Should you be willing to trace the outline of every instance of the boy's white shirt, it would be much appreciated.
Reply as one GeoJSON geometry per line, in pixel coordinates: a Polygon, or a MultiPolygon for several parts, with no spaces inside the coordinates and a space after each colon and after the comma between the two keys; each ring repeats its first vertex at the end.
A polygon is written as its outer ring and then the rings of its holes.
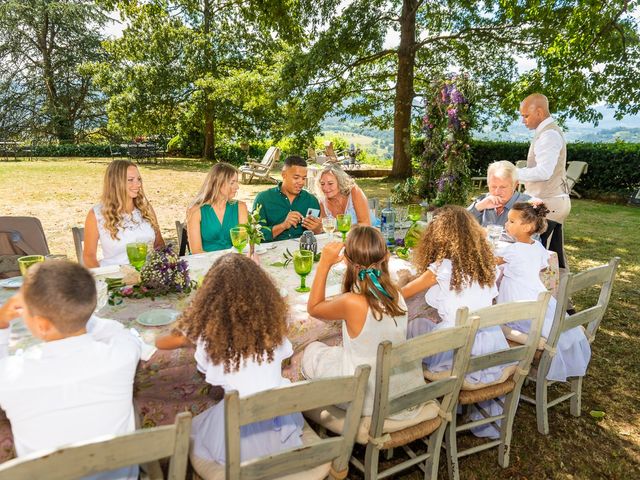
{"type": "MultiPolygon", "coordinates": [[[[16,452],[20,456],[44,449],[56,448],[67,444],[90,440],[99,436],[124,434],[136,430],[132,396],[134,376],[144,343],[118,322],[93,316],[87,324],[87,334],[28,347],[21,355],[8,356],[9,328],[0,330],[0,405],[11,422],[16,452]]],[[[114,478],[137,478],[136,468],[130,470],[129,474],[114,478]]]]}

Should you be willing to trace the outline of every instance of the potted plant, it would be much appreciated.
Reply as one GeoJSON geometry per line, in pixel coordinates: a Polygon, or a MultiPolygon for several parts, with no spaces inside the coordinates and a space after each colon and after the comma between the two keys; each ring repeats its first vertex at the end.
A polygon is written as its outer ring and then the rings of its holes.
{"type": "Polygon", "coordinates": [[[263,229],[271,230],[264,225],[265,221],[260,218],[260,212],[263,205],[258,205],[254,212],[249,214],[246,223],[238,225],[246,229],[248,235],[249,249],[249,257],[256,261],[257,261],[255,254],[255,246],[260,245],[264,238],[263,229]]]}

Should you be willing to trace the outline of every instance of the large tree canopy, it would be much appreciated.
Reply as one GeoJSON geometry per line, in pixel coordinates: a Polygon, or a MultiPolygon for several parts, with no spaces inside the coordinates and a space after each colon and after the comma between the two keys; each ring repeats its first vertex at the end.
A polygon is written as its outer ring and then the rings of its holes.
{"type": "Polygon", "coordinates": [[[74,142],[77,133],[81,133],[94,126],[104,116],[101,95],[92,87],[90,76],[81,74],[78,67],[84,62],[101,58],[101,29],[107,18],[92,0],[0,0],[0,131],[9,136],[44,135],[55,137],[61,142],[74,142]]]}
{"type": "Polygon", "coordinates": [[[204,131],[204,157],[213,158],[217,134],[230,138],[253,138],[284,131],[286,106],[278,101],[280,72],[287,50],[287,42],[304,42],[302,13],[311,10],[310,3],[282,1],[264,2],[260,1],[230,2],[223,0],[202,0],[150,1],[122,0],[102,2],[106,7],[118,9],[127,26],[121,38],[105,43],[109,59],[93,66],[97,82],[109,96],[109,120],[111,127],[122,132],[148,132],[174,134],[177,128],[185,132],[191,129],[204,131]]]}
{"type": "Polygon", "coordinates": [[[479,119],[499,121],[513,118],[520,100],[528,93],[539,91],[548,94],[554,109],[586,121],[598,121],[598,114],[591,106],[601,101],[617,106],[620,114],[637,112],[640,107],[638,33],[638,24],[630,14],[638,4],[636,0],[593,1],[589,0],[501,0],[428,2],[423,0],[354,0],[343,9],[324,19],[326,29],[313,37],[311,44],[300,44],[283,74],[283,86],[298,107],[291,121],[299,126],[317,123],[329,111],[365,116],[370,124],[394,129],[394,176],[405,177],[411,174],[410,144],[412,121],[422,114],[421,96],[431,82],[451,71],[467,72],[479,87],[479,119]],[[516,66],[518,57],[535,60],[536,68],[521,73],[516,66]],[[399,33],[398,45],[388,46],[385,42],[390,31],[399,33]]]}

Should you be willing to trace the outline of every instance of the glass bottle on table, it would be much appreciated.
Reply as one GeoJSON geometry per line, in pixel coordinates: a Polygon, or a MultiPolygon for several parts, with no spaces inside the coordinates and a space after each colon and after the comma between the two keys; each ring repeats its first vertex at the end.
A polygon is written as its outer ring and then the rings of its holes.
{"type": "Polygon", "coordinates": [[[391,199],[389,199],[386,207],[382,210],[381,215],[381,232],[388,245],[393,245],[395,242],[395,219],[396,217],[395,212],[392,206],[391,199]]]}

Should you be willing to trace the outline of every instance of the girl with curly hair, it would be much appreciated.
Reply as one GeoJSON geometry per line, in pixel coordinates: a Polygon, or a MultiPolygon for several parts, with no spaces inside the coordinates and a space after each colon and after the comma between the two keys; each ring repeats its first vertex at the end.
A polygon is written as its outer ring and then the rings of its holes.
{"type": "MultiPolygon", "coordinates": [[[[421,236],[412,259],[420,275],[401,289],[406,299],[426,290],[425,299],[427,304],[436,309],[441,321],[437,323],[428,318],[415,318],[409,326],[409,338],[438,329],[455,326],[456,311],[465,306],[471,311],[490,306],[497,295],[495,259],[483,228],[467,210],[458,206],[445,206],[436,211],[434,217],[421,236]]],[[[471,354],[475,356],[510,348],[500,326],[478,330],[471,354]]],[[[489,384],[505,381],[514,371],[514,366],[497,366],[468,374],[463,388],[470,389],[482,388],[489,384]]],[[[449,375],[453,359],[450,351],[423,359],[427,369],[424,375],[432,381],[449,375]]],[[[472,430],[478,436],[495,437],[499,431],[489,425],[472,430]]],[[[495,402],[482,402],[481,406],[496,415],[502,408],[495,402]]],[[[478,419],[483,418],[476,412],[471,417],[478,419]]]]}
{"type": "Polygon", "coordinates": [[[203,184],[194,201],[187,212],[187,227],[190,250],[194,254],[231,248],[232,244],[229,231],[236,226],[247,222],[248,213],[246,203],[234,199],[239,188],[237,168],[227,163],[222,162],[213,166],[207,175],[203,184]]]}
{"type": "Polygon", "coordinates": [[[83,262],[84,266],[91,267],[128,264],[129,262],[126,251],[126,244],[134,242],[143,242],[151,244],[156,248],[164,246],[155,213],[145,196],[141,176],[135,164],[126,160],[114,160],[108,166],[104,177],[101,203],[92,207],[85,220],[83,262]],[[102,246],[103,259],[98,262],[97,257],[98,240],[102,246]]]}
{"type": "MultiPolygon", "coordinates": [[[[544,232],[547,227],[546,215],[550,212],[543,203],[516,203],[508,213],[508,219],[505,225],[507,232],[517,241],[498,250],[498,263],[502,265],[503,275],[499,288],[498,303],[504,303],[516,301],[536,300],[539,294],[547,290],[540,279],[540,271],[548,267],[549,251],[544,248],[541,243],[533,239],[533,235],[544,232]]],[[[582,328],[577,327],[561,333],[547,378],[553,381],[564,381],[571,376],[584,376],[591,356],[591,348],[582,328]]],[[[525,344],[530,327],[530,321],[526,320],[507,324],[512,330],[505,330],[508,339],[525,344]]],[[[553,322],[556,308],[556,300],[551,298],[547,309],[539,347],[543,349],[545,340],[549,336],[553,322]]]]}
{"type": "MultiPolygon", "coordinates": [[[[313,342],[304,350],[302,362],[303,373],[307,378],[328,377],[339,375],[353,375],[357,366],[364,364],[371,366],[364,405],[363,416],[372,415],[374,401],[376,360],[378,345],[386,339],[396,343],[405,342],[407,329],[407,308],[399,291],[390,278],[388,264],[389,255],[384,239],[378,230],[368,226],[357,226],[350,231],[346,243],[332,242],[324,246],[307,305],[307,310],[310,315],[326,321],[341,321],[343,346],[328,346],[320,342],[313,342]],[[325,298],[326,279],[331,267],[344,259],[347,267],[341,295],[330,299],[325,298]],[[340,254],[344,246],[344,255],[340,254]]],[[[397,368],[392,374],[390,380],[390,389],[395,395],[425,384],[419,364],[397,368]]],[[[394,419],[414,418],[422,411],[415,409],[394,415],[394,419]]]]}
{"type": "MultiPolygon", "coordinates": [[[[226,254],[216,260],[206,275],[192,302],[180,318],[177,329],[168,336],[156,339],[156,347],[163,349],[175,348],[192,344],[196,345],[195,358],[198,370],[205,375],[207,383],[238,391],[242,397],[290,383],[281,374],[282,362],[293,354],[292,345],[286,337],[287,327],[287,305],[268,274],[247,257],[236,254],[226,254]],[[251,295],[238,295],[238,285],[251,286],[251,295]]],[[[303,423],[302,415],[298,413],[259,422],[241,427],[241,461],[303,445],[301,439],[303,423]]],[[[193,449],[190,456],[199,473],[214,467],[212,463],[224,464],[225,458],[224,424],[224,400],[195,417],[192,424],[193,449]]]]}

